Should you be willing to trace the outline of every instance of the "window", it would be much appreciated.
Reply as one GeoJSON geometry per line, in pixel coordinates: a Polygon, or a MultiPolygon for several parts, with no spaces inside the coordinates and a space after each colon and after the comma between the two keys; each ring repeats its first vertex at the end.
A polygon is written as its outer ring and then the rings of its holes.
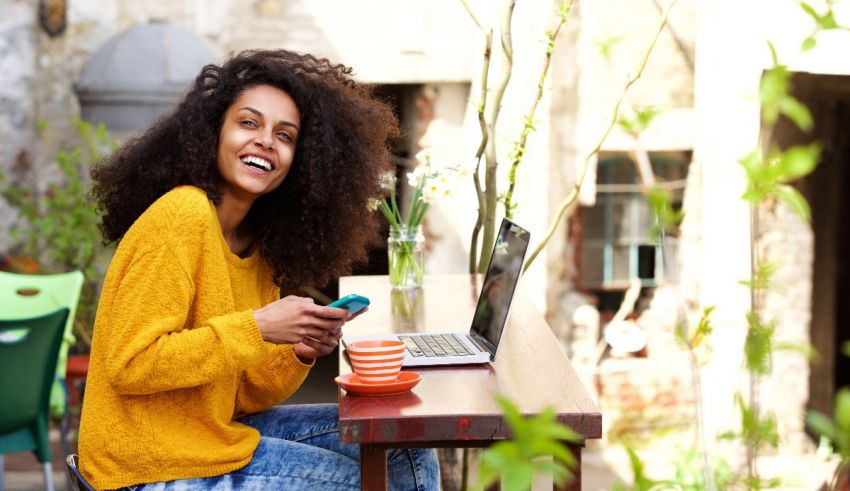
{"type": "MultiPolygon", "coordinates": [[[[593,290],[623,290],[628,288],[631,277],[640,277],[644,286],[653,287],[663,278],[664,272],[661,250],[651,235],[652,218],[647,200],[640,192],[634,162],[624,153],[601,153],[597,166],[597,201],[595,206],[583,208],[581,213],[582,235],[581,240],[580,275],[583,287],[593,290]]],[[[651,164],[658,184],[672,191],[674,208],[680,208],[690,156],[689,152],[650,153],[651,164]]],[[[675,245],[675,237],[670,237],[669,241],[675,245]]],[[[669,264],[674,258],[667,258],[669,264]]]]}

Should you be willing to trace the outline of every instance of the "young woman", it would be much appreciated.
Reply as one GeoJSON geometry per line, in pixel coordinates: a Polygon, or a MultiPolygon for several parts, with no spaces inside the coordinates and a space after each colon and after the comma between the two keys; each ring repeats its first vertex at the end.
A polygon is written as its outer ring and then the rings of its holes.
{"type": "MultiPolygon", "coordinates": [[[[296,391],[316,358],[333,352],[349,317],[347,310],[315,305],[310,299],[294,296],[280,297],[280,287],[320,286],[348,271],[353,262],[364,258],[366,247],[376,230],[375,217],[368,212],[367,201],[381,194],[378,175],[389,166],[388,139],[397,135],[397,122],[390,109],[350,79],[350,69],[324,60],[285,51],[246,51],[219,66],[206,65],[179,107],[93,170],[94,194],[104,213],[101,229],[106,241],[120,241],[107,273],[98,309],[79,438],[80,469],[96,489],[183,490],[358,489],[360,480],[358,447],[339,443],[337,405],[274,406],[296,391]]],[[[438,489],[438,468],[433,450],[400,450],[389,454],[389,473],[392,489],[438,489]]]]}

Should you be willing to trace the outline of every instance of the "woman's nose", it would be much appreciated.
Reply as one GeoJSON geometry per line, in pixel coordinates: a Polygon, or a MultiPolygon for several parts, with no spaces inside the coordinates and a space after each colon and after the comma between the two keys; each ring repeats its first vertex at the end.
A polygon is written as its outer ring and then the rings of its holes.
{"type": "Polygon", "coordinates": [[[274,141],[271,134],[264,132],[260,132],[255,138],[255,143],[259,145],[264,148],[271,148],[274,141]]]}

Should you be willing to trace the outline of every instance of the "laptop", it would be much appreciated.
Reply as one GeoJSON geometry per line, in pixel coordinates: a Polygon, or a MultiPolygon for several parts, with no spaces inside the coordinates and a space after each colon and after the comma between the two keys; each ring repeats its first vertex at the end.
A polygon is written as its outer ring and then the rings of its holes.
{"type": "Polygon", "coordinates": [[[530,237],[530,233],[508,219],[503,219],[494,246],[470,328],[467,332],[441,333],[402,333],[373,336],[343,336],[342,343],[346,345],[359,340],[374,339],[399,339],[405,343],[406,349],[403,366],[424,366],[478,364],[493,361],[507,320],[509,308],[520,276],[530,237]]]}

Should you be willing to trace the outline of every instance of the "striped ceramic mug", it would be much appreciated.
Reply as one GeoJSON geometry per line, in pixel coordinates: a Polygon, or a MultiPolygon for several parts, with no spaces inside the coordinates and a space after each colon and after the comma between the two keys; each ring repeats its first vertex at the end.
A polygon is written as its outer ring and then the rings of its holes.
{"type": "Polygon", "coordinates": [[[365,383],[384,383],[393,381],[397,379],[403,361],[405,348],[403,342],[396,340],[372,340],[368,341],[359,341],[349,344],[346,349],[356,376],[365,383]]]}

